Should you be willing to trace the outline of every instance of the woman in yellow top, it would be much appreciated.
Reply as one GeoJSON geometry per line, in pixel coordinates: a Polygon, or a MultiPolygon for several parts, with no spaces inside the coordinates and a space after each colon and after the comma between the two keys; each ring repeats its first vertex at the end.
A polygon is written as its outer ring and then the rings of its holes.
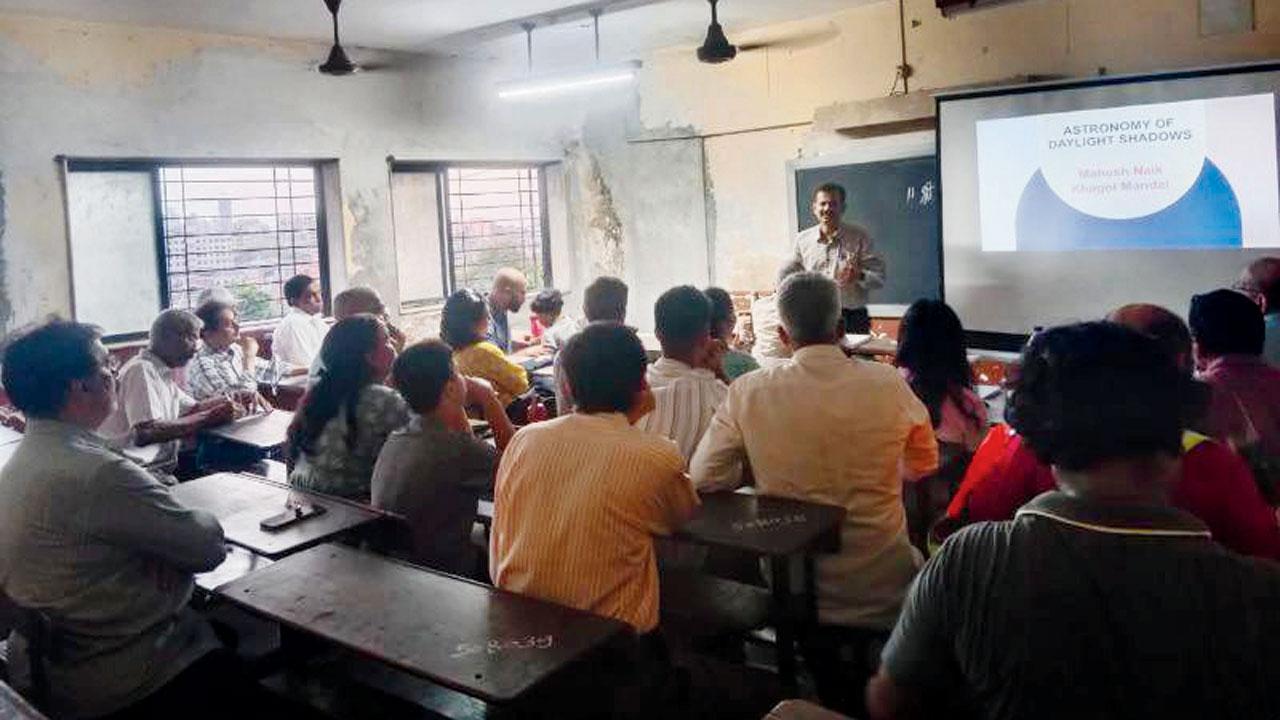
{"type": "Polygon", "coordinates": [[[528,375],[523,367],[510,361],[495,344],[485,339],[490,318],[486,300],[481,294],[473,290],[463,289],[451,294],[444,305],[441,322],[441,339],[452,348],[458,372],[463,375],[483,379],[491,383],[500,401],[507,407],[516,397],[530,390],[528,375]]]}

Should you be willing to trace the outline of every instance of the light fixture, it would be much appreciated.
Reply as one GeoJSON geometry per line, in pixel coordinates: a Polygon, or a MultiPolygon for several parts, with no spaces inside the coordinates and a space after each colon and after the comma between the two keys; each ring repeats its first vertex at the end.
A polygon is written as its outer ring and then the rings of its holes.
{"type": "Polygon", "coordinates": [[[596,65],[592,70],[534,76],[533,71],[533,31],[536,25],[531,22],[522,23],[521,27],[525,31],[529,76],[523,79],[504,82],[498,85],[498,98],[505,100],[513,100],[562,95],[608,87],[633,81],[640,67],[639,61],[629,61],[616,64],[600,65],[600,46],[599,23],[601,11],[598,7],[589,11],[593,19],[595,57],[596,65]]]}

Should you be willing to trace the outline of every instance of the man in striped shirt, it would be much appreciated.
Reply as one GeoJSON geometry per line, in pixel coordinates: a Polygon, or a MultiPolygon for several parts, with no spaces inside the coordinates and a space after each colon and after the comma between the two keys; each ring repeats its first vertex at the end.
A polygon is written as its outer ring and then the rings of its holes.
{"type": "Polygon", "coordinates": [[[662,357],[647,370],[647,380],[655,395],[655,409],[636,424],[643,430],[669,438],[675,442],[686,462],[691,458],[712,417],[727,395],[729,387],[712,370],[720,368],[724,345],[710,337],[711,304],[705,294],[693,286],[680,286],[662,293],[655,306],[655,330],[663,350],[662,357]]]}
{"type": "Polygon", "coordinates": [[[656,629],[659,618],[659,590],[653,536],[670,534],[689,518],[699,503],[681,456],[669,441],[640,431],[631,425],[652,409],[652,395],[645,381],[646,355],[635,332],[619,324],[593,323],[570,340],[561,354],[566,379],[577,405],[575,413],[523,428],[510,442],[498,469],[491,543],[491,575],[497,587],[622,620],[644,635],[656,629]]]}
{"type": "Polygon", "coordinates": [[[187,366],[186,378],[189,391],[198,401],[231,393],[256,397],[258,381],[265,378],[269,370],[269,363],[257,356],[258,344],[254,338],[240,334],[236,311],[233,306],[218,300],[210,300],[201,305],[195,313],[202,323],[201,337],[202,345],[187,366]]]}

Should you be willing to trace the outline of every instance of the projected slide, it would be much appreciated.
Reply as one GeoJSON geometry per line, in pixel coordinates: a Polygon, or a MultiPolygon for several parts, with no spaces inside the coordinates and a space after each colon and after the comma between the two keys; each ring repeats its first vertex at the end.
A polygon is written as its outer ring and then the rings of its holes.
{"type": "Polygon", "coordinates": [[[1272,94],[1254,95],[1098,109],[976,122],[980,217],[983,252],[1083,250],[1257,248],[1280,247],[1280,186],[1278,182],[1275,98],[1272,94]]]}

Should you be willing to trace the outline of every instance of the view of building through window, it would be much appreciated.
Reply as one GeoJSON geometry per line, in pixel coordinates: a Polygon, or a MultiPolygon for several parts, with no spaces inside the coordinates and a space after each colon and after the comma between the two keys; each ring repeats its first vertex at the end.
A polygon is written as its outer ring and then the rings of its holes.
{"type": "Polygon", "coordinates": [[[320,237],[317,228],[317,169],[312,165],[242,167],[169,165],[160,167],[160,190],[169,307],[193,308],[204,289],[221,286],[229,290],[239,301],[241,321],[265,320],[282,316],[284,307],[282,283],[299,272],[321,278],[320,237]]]}
{"type": "Polygon", "coordinates": [[[524,271],[531,288],[542,288],[551,281],[547,260],[546,241],[543,224],[543,203],[540,167],[448,168],[445,189],[448,212],[448,247],[454,287],[488,288],[497,270],[503,267],[513,267],[524,271]]]}

